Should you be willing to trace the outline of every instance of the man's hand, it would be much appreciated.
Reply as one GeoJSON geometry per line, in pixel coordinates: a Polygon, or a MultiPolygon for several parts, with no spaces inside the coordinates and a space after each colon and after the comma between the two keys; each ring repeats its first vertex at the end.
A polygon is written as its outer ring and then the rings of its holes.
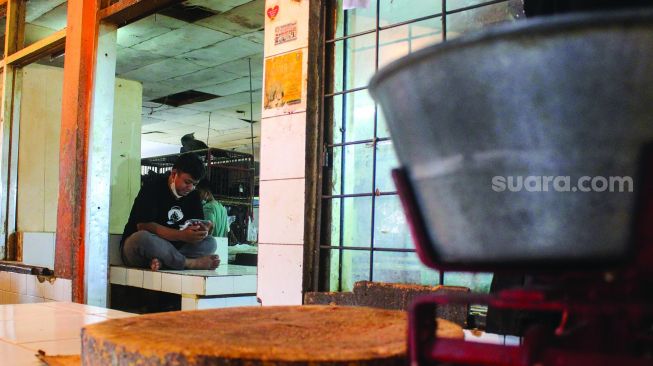
{"type": "Polygon", "coordinates": [[[213,224],[211,221],[207,220],[200,222],[201,231],[202,230],[204,230],[208,232],[209,233],[211,233],[213,228],[213,224]]]}
{"type": "Polygon", "coordinates": [[[181,241],[191,243],[198,243],[204,239],[208,235],[208,231],[201,228],[200,225],[191,225],[183,230],[179,230],[166,227],[157,223],[151,222],[147,223],[137,223],[137,230],[146,230],[167,240],[172,241],[181,241]]]}
{"type": "Polygon", "coordinates": [[[205,225],[192,225],[180,231],[180,234],[182,238],[182,241],[190,243],[198,243],[202,241],[208,235],[208,231],[201,227],[205,225]]]}

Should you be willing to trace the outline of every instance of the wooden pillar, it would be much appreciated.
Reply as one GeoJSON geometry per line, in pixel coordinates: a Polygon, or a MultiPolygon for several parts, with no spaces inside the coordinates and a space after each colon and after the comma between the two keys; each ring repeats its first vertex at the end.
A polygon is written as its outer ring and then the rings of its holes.
{"type": "MultiPolygon", "coordinates": [[[[0,171],[0,180],[2,187],[0,194],[0,259],[13,259],[15,247],[11,249],[5,241],[8,234],[12,234],[15,230],[16,221],[15,216],[17,175],[18,129],[22,75],[17,66],[6,63],[2,70],[2,99],[0,115],[2,120],[2,126],[1,131],[2,155],[0,171]]],[[[4,60],[22,48],[24,41],[25,7],[25,0],[8,0],[4,5],[6,9],[6,22],[4,52],[4,60]]]]}
{"type": "Polygon", "coordinates": [[[59,190],[55,260],[55,275],[72,279],[72,298],[74,302],[84,302],[85,218],[88,148],[96,51],[97,45],[99,0],[69,0],[66,33],[64,81],[60,146],[59,190]]]}

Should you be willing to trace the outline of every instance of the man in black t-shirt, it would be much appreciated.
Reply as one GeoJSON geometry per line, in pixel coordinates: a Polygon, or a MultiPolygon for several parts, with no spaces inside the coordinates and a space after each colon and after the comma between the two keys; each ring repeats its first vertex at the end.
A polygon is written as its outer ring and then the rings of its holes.
{"type": "Polygon", "coordinates": [[[139,192],[134,202],[129,219],[124,229],[121,244],[121,252],[124,263],[129,266],[158,270],[163,267],[176,270],[185,269],[215,269],[220,263],[219,257],[214,255],[217,245],[214,237],[210,236],[213,224],[209,222],[200,222],[186,223],[191,219],[204,219],[200,196],[194,189],[198,182],[204,175],[204,164],[194,153],[180,155],[171,172],[144,185],[139,192]]]}

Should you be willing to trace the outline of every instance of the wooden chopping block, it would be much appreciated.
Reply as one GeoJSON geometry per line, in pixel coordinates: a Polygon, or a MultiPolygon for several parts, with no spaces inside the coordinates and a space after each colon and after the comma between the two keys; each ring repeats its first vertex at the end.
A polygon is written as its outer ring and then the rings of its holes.
{"type": "MultiPolygon", "coordinates": [[[[84,327],[82,331],[82,365],[179,365],[267,366],[397,366],[406,364],[407,327],[407,312],[360,307],[327,306],[283,306],[279,307],[249,307],[161,313],[107,321],[84,327]]],[[[453,323],[443,320],[438,322],[438,337],[463,338],[462,328],[453,323]]]]}

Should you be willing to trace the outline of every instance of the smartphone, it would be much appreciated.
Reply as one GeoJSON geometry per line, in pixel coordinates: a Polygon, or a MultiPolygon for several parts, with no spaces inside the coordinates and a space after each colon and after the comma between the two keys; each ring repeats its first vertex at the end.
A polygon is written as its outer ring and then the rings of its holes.
{"type": "Polygon", "coordinates": [[[211,223],[209,220],[193,219],[188,219],[184,224],[180,226],[180,230],[183,230],[190,226],[197,225],[202,225],[206,227],[211,223]]]}

